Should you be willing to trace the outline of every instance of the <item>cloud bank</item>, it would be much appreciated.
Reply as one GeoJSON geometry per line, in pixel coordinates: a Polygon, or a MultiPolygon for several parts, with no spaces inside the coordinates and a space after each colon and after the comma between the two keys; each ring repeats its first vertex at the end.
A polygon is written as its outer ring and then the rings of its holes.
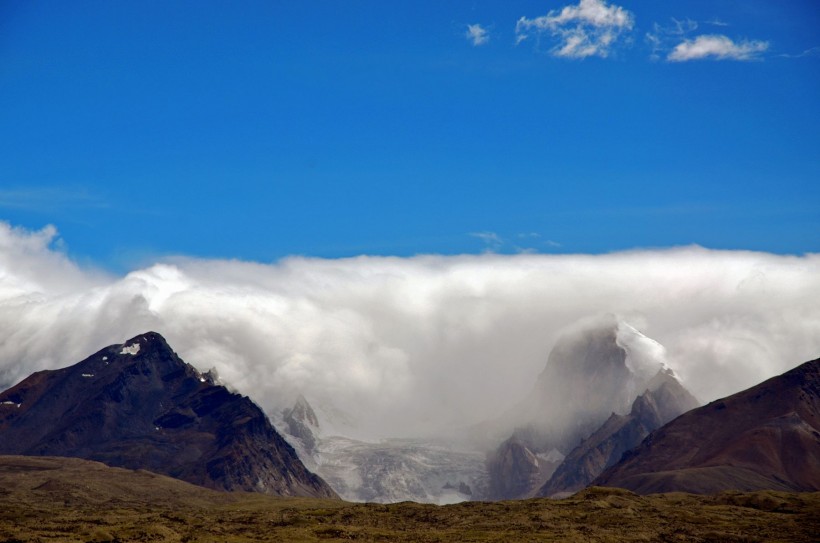
{"type": "Polygon", "coordinates": [[[546,34],[558,43],[550,50],[553,56],[578,59],[594,56],[607,57],[620,36],[633,28],[634,18],[631,12],[619,6],[609,5],[603,0],[580,0],[579,4],[566,6],[559,11],[552,10],[546,15],[531,19],[521,16],[516,25],[516,42],[519,43],[533,36],[539,38],[546,34]]]}
{"type": "Polygon", "coordinates": [[[225,381],[272,412],[302,391],[312,402],[332,405],[360,419],[362,434],[372,436],[408,436],[443,427],[461,426],[495,416],[527,394],[560,332],[583,318],[616,312],[668,349],[668,363],[701,400],[709,400],[745,388],[820,354],[820,255],[788,256],[689,247],[598,255],[509,255],[419,256],[411,258],[363,257],[336,260],[291,258],[272,264],[217,260],[174,259],[117,277],[82,269],[53,246],[57,232],[51,227],[35,232],[0,226],[0,384],[9,385],[35,371],[74,363],[99,349],[148,330],[160,331],[183,358],[204,371],[214,366],[225,381]]]}

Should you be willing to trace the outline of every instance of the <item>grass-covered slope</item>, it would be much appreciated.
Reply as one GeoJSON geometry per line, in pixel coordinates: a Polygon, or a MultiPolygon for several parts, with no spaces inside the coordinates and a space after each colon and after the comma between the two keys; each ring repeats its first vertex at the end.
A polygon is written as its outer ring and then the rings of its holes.
{"type": "Polygon", "coordinates": [[[820,530],[820,493],[789,494],[769,491],[746,494],[726,493],[711,497],[676,494],[642,497],[620,489],[591,488],[564,500],[539,499],[492,503],[471,502],[448,506],[421,505],[409,502],[389,505],[351,504],[336,500],[308,498],[279,498],[258,494],[217,492],[143,471],[129,471],[77,459],[19,457],[0,457],[0,543],[53,541],[66,542],[279,542],[346,541],[376,542],[591,541],[791,541],[814,541],[820,530]]]}

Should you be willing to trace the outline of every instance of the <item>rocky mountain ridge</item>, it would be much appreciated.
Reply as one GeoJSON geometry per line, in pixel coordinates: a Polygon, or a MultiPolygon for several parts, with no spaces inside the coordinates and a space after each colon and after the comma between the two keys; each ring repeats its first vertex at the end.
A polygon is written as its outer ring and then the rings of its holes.
{"type": "Polygon", "coordinates": [[[75,457],[99,461],[112,466],[148,470],[214,489],[251,491],[288,496],[336,497],[334,491],[319,477],[307,470],[289,444],[277,433],[264,413],[247,397],[231,392],[180,359],[158,333],[150,332],[135,337],[122,344],[109,346],[71,367],[38,372],[0,394],[0,454],[75,457]]]}
{"type": "Polygon", "coordinates": [[[536,496],[563,497],[574,493],[586,487],[607,468],[619,461],[623,454],[637,445],[654,429],[658,428],[677,416],[698,406],[697,400],[673,377],[663,370],[656,377],[644,393],[636,398],[629,413],[625,415],[612,414],[607,421],[574,449],[557,468],[549,480],[536,492],[536,496]]]}

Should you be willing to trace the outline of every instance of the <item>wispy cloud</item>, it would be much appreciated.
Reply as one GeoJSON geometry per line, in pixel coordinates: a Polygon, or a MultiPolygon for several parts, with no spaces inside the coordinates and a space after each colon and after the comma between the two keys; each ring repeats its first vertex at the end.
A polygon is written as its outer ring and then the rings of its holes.
{"type": "Polygon", "coordinates": [[[500,235],[494,232],[488,231],[484,231],[480,232],[473,232],[468,235],[475,237],[483,241],[487,251],[497,251],[503,245],[504,241],[500,235]]]}
{"type": "Polygon", "coordinates": [[[552,55],[565,58],[580,59],[592,56],[607,57],[622,34],[631,30],[634,25],[634,17],[631,12],[619,6],[607,4],[605,0],[580,0],[579,4],[566,6],[559,11],[553,10],[546,15],[534,18],[521,17],[516,24],[516,44],[533,37],[539,38],[545,34],[557,42],[550,51],[552,55]]]}
{"type": "Polygon", "coordinates": [[[465,33],[465,37],[471,42],[473,46],[479,46],[488,43],[490,38],[488,30],[480,24],[467,24],[467,30],[465,33]]]}
{"type": "Polygon", "coordinates": [[[713,26],[726,27],[731,26],[727,23],[723,21],[716,17],[706,21],[706,24],[713,25],[713,26]]]}
{"type": "Polygon", "coordinates": [[[680,62],[696,60],[728,60],[747,61],[759,59],[761,54],[768,49],[769,43],[765,41],[754,41],[744,40],[736,42],[724,35],[700,35],[693,39],[688,39],[676,45],[667,57],[667,61],[680,62]]]}
{"type": "Polygon", "coordinates": [[[820,57],[820,46],[816,46],[805,50],[803,52],[796,54],[783,54],[779,55],[780,57],[789,58],[819,57],[820,57]]]}
{"type": "Polygon", "coordinates": [[[652,31],[647,33],[645,37],[647,42],[651,48],[650,58],[653,60],[660,60],[662,54],[668,53],[672,46],[672,43],[679,43],[684,37],[693,32],[698,28],[698,22],[688,18],[681,19],[671,18],[670,24],[664,26],[654,22],[652,31]]]}
{"type": "Polygon", "coordinates": [[[105,200],[83,188],[75,187],[41,187],[37,188],[22,188],[0,189],[0,208],[15,209],[49,212],[64,208],[105,208],[109,206],[105,200]]]}

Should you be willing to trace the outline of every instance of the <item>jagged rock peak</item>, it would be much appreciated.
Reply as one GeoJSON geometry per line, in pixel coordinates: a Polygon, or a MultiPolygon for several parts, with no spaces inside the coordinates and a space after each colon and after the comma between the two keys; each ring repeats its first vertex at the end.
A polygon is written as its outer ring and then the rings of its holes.
{"type": "Polygon", "coordinates": [[[285,416],[309,425],[315,428],[319,428],[319,422],[315,412],[304,396],[300,392],[292,408],[287,411],[285,416]]]}
{"type": "Polygon", "coordinates": [[[608,315],[584,321],[561,336],[549,354],[548,361],[524,407],[523,419],[545,436],[544,443],[534,444],[538,449],[556,447],[566,454],[582,438],[599,426],[613,412],[620,414],[628,413],[634,399],[645,391],[653,379],[664,380],[659,374],[668,375],[664,348],[615,315],[608,315]]]}
{"type": "Polygon", "coordinates": [[[283,413],[283,417],[284,421],[287,426],[286,430],[289,435],[299,440],[304,453],[311,455],[316,452],[317,444],[317,435],[319,428],[319,421],[313,409],[303,395],[299,394],[292,408],[286,409],[283,413]]]}
{"type": "Polygon", "coordinates": [[[564,460],[552,475],[548,482],[539,489],[536,495],[561,497],[571,494],[589,485],[594,478],[601,474],[604,470],[617,462],[625,452],[638,445],[648,433],[698,405],[697,401],[667,370],[661,370],[644,393],[636,398],[629,413],[625,415],[612,414],[605,423],[577,446],[564,460]]]}

